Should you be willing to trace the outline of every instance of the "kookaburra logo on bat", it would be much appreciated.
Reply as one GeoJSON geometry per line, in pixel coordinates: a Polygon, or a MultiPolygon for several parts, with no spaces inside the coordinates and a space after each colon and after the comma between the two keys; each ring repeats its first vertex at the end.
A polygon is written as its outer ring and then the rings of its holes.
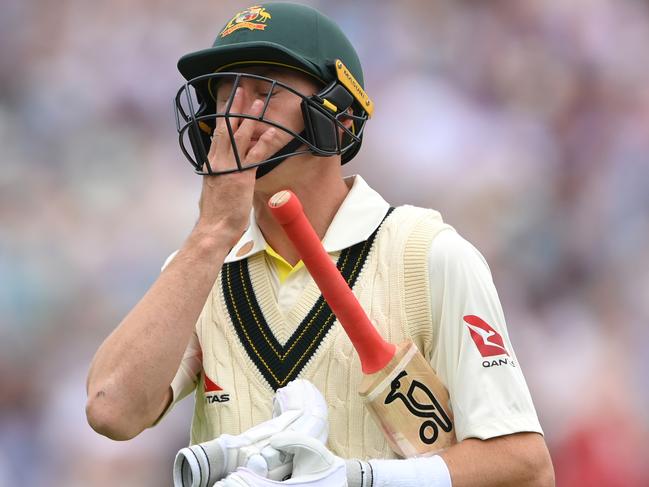
{"type": "Polygon", "coordinates": [[[452,430],[452,422],[448,415],[428,387],[422,383],[416,380],[412,381],[408,390],[405,395],[399,390],[401,387],[401,379],[407,375],[407,371],[402,371],[391,383],[391,389],[384,402],[386,405],[391,403],[397,399],[401,400],[410,412],[416,416],[424,418],[432,418],[423,422],[420,427],[419,434],[421,441],[427,444],[433,444],[437,439],[439,432],[439,428],[448,433],[452,430]],[[424,404],[414,397],[418,389],[428,398],[424,404]]]}

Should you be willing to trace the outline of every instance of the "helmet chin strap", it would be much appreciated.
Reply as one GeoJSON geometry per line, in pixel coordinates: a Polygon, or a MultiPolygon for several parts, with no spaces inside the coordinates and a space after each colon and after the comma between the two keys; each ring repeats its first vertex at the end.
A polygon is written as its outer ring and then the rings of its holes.
{"type": "MultiPolygon", "coordinates": [[[[303,144],[298,138],[294,138],[282,148],[274,154],[271,158],[279,157],[279,159],[262,165],[257,168],[256,179],[258,179],[269,173],[286,159],[290,153],[294,152],[303,144]]],[[[304,131],[298,135],[302,137],[306,137],[306,132],[304,131]]]]}

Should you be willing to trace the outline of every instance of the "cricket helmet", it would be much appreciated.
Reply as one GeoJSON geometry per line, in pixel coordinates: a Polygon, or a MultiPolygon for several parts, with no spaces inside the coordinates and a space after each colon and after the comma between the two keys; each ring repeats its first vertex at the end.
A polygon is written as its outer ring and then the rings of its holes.
{"type": "Polygon", "coordinates": [[[292,3],[269,3],[256,5],[237,13],[220,31],[212,47],[185,55],[178,61],[178,69],[186,81],[176,95],[174,102],[181,149],[198,174],[219,174],[245,170],[257,166],[257,177],[261,177],[288,157],[309,152],[324,157],[340,154],[343,165],[357,154],[361,145],[365,123],[373,111],[373,103],[364,91],[363,71],[357,54],[349,40],[332,20],[313,8],[292,3]],[[263,161],[246,165],[236,146],[229,118],[251,118],[291,134],[291,141],[271,157],[263,161]],[[299,133],[266,117],[266,109],[273,89],[284,89],[299,97],[305,129],[299,133]],[[255,117],[230,111],[235,89],[246,77],[270,84],[262,115],[255,117]],[[312,96],[301,95],[291,87],[271,78],[238,72],[241,67],[266,66],[290,69],[306,74],[318,84],[320,90],[312,96]],[[225,119],[236,161],[236,167],[218,171],[211,167],[207,157],[211,142],[211,135],[219,118],[225,119]],[[228,101],[223,108],[217,106],[215,93],[220,83],[226,79],[231,90],[228,101]],[[350,129],[342,123],[350,118],[352,122],[350,129]]]}

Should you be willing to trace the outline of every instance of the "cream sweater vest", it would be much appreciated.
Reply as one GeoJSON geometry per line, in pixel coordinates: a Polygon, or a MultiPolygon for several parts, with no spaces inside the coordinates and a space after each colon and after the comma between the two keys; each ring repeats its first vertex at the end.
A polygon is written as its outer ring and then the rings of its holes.
{"type": "MultiPolygon", "coordinates": [[[[432,240],[438,232],[451,227],[443,223],[439,212],[408,206],[395,209],[382,224],[354,287],[354,292],[383,337],[390,342],[397,343],[411,338],[428,359],[432,354],[435,325],[431,318],[428,269],[428,253],[432,240]]],[[[208,441],[223,433],[237,434],[271,417],[272,401],[274,392],[244,348],[235,330],[226,306],[220,276],[197,324],[197,331],[203,353],[203,368],[196,394],[196,402],[191,434],[191,443],[208,441]],[[205,376],[222,388],[229,400],[222,402],[207,401],[205,397],[205,376]]],[[[344,458],[395,458],[380,431],[365,409],[357,393],[362,374],[358,357],[340,324],[336,321],[325,337],[313,344],[312,353],[299,376],[311,381],[323,394],[328,404],[330,428],[328,446],[336,454],[344,458]]],[[[249,272],[255,296],[263,314],[278,342],[284,344],[321,296],[312,279],[287,319],[283,319],[272,294],[264,255],[259,253],[248,259],[249,272]]],[[[250,338],[252,342],[266,339],[261,335],[250,338]]]]}

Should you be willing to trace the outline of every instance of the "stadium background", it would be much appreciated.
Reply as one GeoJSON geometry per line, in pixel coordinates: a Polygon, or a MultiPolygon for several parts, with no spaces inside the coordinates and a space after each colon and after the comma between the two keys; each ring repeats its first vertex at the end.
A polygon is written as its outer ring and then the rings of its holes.
{"type": "MultiPolygon", "coordinates": [[[[356,45],[365,68],[368,93],[376,100],[376,116],[368,125],[363,152],[346,170],[360,173],[395,205],[407,202],[437,208],[488,258],[501,297],[510,332],[552,450],[559,486],[649,486],[648,448],[649,382],[649,294],[649,2],[638,0],[522,0],[500,1],[439,0],[386,2],[324,0],[309,2],[337,20],[356,45]]],[[[85,375],[95,349],[155,278],[164,259],[179,246],[195,220],[200,182],[179,152],[170,101],[182,81],[174,66],[181,54],[210,45],[219,27],[248,2],[228,1],[114,0],[110,2],[4,0],[0,20],[0,465],[0,486],[169,486],[172,455],[187,442],[192,400],[186,400],[158,427],[127,443],[115,443],[96,435],[84,422],[85,375]]]]}

